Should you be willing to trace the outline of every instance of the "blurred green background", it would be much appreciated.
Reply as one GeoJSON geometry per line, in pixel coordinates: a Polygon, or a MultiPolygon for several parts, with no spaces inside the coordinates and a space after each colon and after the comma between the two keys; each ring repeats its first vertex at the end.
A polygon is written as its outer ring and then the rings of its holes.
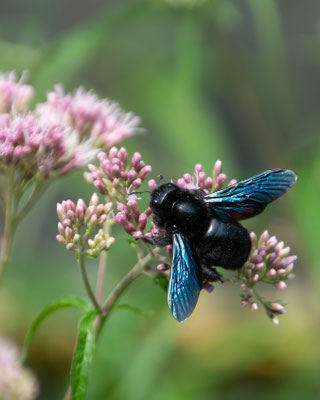
{"type": "MultiPolygon", "coordinates": [[[[130,153],[140,151],[145,161],[153,165],[153,178],[162,173],[167,181],[193,171],[194,163],[201,162],[209,174],[216,159],[222,159],[229,178],[242,179],[269,168],[281,167],[293,169],[299,177],[298,182],[286,196],[268,208],[261,216],[244,224],[259,235],[265,229],[286,242],[299,257],[295,270],[296,278],[281,294],[271,290],[264,293],[274,298],[282,297],[289,300],[288,314],[280,318],[280,326],[274,326],[261,310],[254,312],[240,308],[238,289],[218,284],[213,294],[202,293],[197,309],[185,324],[175,323],[167,308],[165,293],[148,278],[140,278],[128,291],[123,300],[152,313],[152,317],[144,318],[126,311],[114,311],[100,339],[90,377],[88,399],[98,400],[191,399],[320,399],[320,393],[320,262],[319,200],[320,196],[320,4],[318,0],[301,1],[297,0],[90,0],[0,0],[0,70],[30,71],[30,82],[36,88],[36,101],[43,100],[47,91],[60,81],[68,92],[80,85],[119,102],[125,110],[131,110],[141,117],[145,132],[124,143],[130,153]]],[[[84,294],[73,256],[56,243],[56,202],[67,198],[88,200],[92,192],[79,171],[53,184],[19,229],[4,284],[0,291],[0,334],[21,343],[32,318],[46,304],[64,294],[84,294]]],[[[47,320],[36,337],[27,362],[40,378],[41,400],[61,399],[67,385],[78,316],[74,311],[63,311],[47,320]]],[[[125,234],[119,229],[116,234],[119,238],[110,254],[105,290],[110,289],[135,262],[134,251],[127,244],[125,234]]],[[[93,261],[88,266],[94,280],[97,268],[93,261]]]]}

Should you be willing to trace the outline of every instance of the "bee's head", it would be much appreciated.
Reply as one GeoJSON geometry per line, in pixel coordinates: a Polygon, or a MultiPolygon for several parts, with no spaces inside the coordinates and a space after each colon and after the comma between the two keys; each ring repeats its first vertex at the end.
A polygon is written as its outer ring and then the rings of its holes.
{"type": "Polygon", "coordinates": [[[176,196],[181,190],[179,187],[172,183],[167,183],[159,186],[152,191],[150,197],[150,207],[152,211],[155,215],[160,216],[165,214],[171,209],[172,205],[175,200],[176,196]]]}

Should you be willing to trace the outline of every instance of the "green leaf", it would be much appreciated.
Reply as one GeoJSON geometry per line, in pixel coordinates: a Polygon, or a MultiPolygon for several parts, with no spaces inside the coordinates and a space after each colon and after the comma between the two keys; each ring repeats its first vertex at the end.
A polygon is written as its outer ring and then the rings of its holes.
{"type": "Polygon", "coordinates": [[[81,400],[85,398],[88,382],[89,371],[95,349],[94,320],[96,316],[96,311],[88,311],[81,319],[79,323],[77,342],[74,353],[71,370],[71,400],[81,400]]]}
{"type": "Polygon", "coordinates": [[[169,281],[167,277],[163,276],[155,276],[153,281],[154,283],[155,284],[159,286],[167,293],[168,289],[169,281]]]}
{"type": "Polygon", "coordinates": [[[153,315],[152,314],[151,312],[147,312],[140,309],[138,307],[132,306],[128,304],[115,304],[112,308],[112,309],[127,310],[131,311],[139,315],[144,317],[149,318],[153,315]]]}
{"type": "Polygon", "coordinates": [[[64,296],[64,297],[50,304],[43,309],[34,320],[26,336],[23,347],[21,357],[22,361],[25,359],[30,347],[33,338],[36,332],[40,325],[48,316],[52,314],[56,311],[65,308],[70,307],[74,307],[79,309],[85,312],[92,309],[91,303],[80,297],[76,296],[64,296]]]}

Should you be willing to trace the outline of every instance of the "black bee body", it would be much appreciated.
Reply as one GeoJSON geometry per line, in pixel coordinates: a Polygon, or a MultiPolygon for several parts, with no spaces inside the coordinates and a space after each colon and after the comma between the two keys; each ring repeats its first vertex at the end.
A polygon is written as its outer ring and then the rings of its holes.
{"type": "Polygon", "coordinates": [[[204,283],[222,280],[221,275],[213,267],[217,266],[233,270],[240,269],[249,257],[251,246],[250,236],[247,231],[238,221],[256,216],[265,209],[267,205],[281,196],[296,182],[296,176],[291,170],[273,169],[227,187],[216,192],[207,194],[200,189],[191,190],[183,189],[171,183],[161,185],[151,192],[150,201],[150,207],[154,215],[154,223],[165,231],[165,235],[156,237],[141,237],[144,241],[150,244],[161,246],[172,244],[173,252],[171,270],[168,291],[168,303],[172,314],[175,319],[181,322],[187,319],[195,308],[199,295],[204,283]]]}
{"type": "MultiPolygon", "coordinates": [[[[183,189],[171,183],[160,185],[151,193],[150,206],[154,214],[154,221],[156,225],[165,230],[168,235],[168,241],[175,232],[183,235],[184,239],[189,243],[195,254],[199,262],[203,275],[207,280],[210,273],[206,267],[219,266],[224,268],[233,270],[241,268],[249,256],[251,245],[250,237],[246,229],[235,221],[227,222],[222,222],[214,212],[212,208],[204,200],[205,193],[201,190],[191,190],[183,189]]],[[[213,281],[218,275],[213,270],[213,281]]],[[[160,243],[156,240],[153,244],[160,243]]]]}

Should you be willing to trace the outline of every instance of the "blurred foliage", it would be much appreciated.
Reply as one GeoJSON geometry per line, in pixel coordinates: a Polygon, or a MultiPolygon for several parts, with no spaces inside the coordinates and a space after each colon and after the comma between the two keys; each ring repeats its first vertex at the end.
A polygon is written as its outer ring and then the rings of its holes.
{"type": "MultiPolygon", "coordinates": [[[[320,323],[319,297],[320,275],[318,248],[320,240],[318,201],[320,194],[320,109],[319,84],[320,5],[318,1],[277,0],[162,0],[74,1],[3,0],[0,6],[0,70],[28,70],[39,101],[55,83],[62,83],[68,91],[79,85],[94,89],[100,95],[117,100],[126,110],[130,109],[142,117],[145,133],[127,141],[125,145],[130,152],[140,151],[145,161],[153,165],[155,178],[160,173],[168,180],[192,171],[194,163],[201,162],[209,172],[216,159],[222,159],[228,177],[241,179],[268,168],[283,167],[294,169],[300,179],[289,194],[245,226],[259,233],[266,228],[290,245],[299,258],[296,268],[297,278],[285,295],[290,302],[289,315],[282,318],[280,327],[274,327],[261,312],[254,314],[238,307],[238,296],[225,285],[218,287],[212,295],[203,294],[196,312],[186,324],[178,325],[168,313],[164,291],[146,278],[140,279],[124,297],[123,302],[144,311],[149,317],[140,316],[124,308],[115,310],[102,334],[90,379],[88,399],[249,399],[319,399],[320,323]]],[[[79,173],[55,183],[24,222],[16,238],[15,249],[0,296],[0,314],[1,334],[13,337],[20,343],[33,317],[44,305],[65,294],[83,295],[74,259],[55,242],[56,226],[55,204],[63,199],[89,198],[91,191],[79,173]]],[[[65,311],[47,321],[36,336],[28,362],[41,379],[41,400],[60,399],[66,387],[74,342],[77,316],[70,311],[65,311]]],[[[109,290],[134,262],[134,251],[127,245],[126,236],[119,230],[120,237],[110,255],[105,291],[109,290]]],[[[96,266],[94,261],[88,265],[91,278],[95,280],[96,266]]]]}

